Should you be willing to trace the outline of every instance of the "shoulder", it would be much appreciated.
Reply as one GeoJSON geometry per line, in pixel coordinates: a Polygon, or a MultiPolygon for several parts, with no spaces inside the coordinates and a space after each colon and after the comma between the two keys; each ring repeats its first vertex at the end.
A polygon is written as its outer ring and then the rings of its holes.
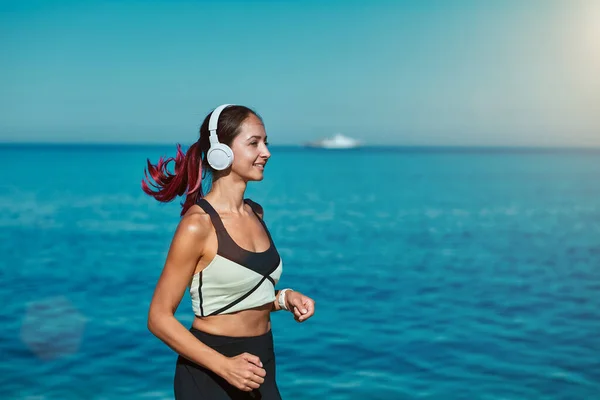
{"type": "Polygon", "coordinates": [[[212,231],[212,223],[209,215],[199,207],[193,205],[185,214],[181,219],[178,225],[176,235],[188,237],[196,241],[206,239],[212,231]]]}
{"type": "Polygon", "coordinates": [[[246,200],[253,210],[259,215],[261,219],[264,217],[264,210],[262,206],[258,203],[248,198],[246,200]]]}

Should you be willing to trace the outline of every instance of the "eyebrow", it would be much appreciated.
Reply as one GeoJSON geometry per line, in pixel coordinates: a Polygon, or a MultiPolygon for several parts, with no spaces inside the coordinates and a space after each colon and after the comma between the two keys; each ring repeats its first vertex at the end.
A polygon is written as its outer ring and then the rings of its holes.
{"type": "MultiPolygon", "coordinates": [[[[253,138],[261,139],[262,137],[258,135],[254,135],[250,137],[246,140],[254,139],[253,138]]],[[[265,140],[267,140],[267,135],[264,136],[265,140]]]]}

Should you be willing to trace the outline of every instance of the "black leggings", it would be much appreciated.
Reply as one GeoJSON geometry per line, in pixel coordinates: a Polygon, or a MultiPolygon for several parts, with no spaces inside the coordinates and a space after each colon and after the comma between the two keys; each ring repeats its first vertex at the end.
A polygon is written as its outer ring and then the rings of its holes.
{"type": "Polygon", "coordinates": [[[174,392],[176,400],[248,400],[252,399],[273,400],[282,400],[276,382],[275,354],[274,353],[272,332],[270,331],[262,335],[250,337],[233,337],[213,335],[203,332],[192,327],[189,331],[200,341],[224,355],[230,357],[246,352],[259,357],[266,372],[265,382],[258,389],[248,392],[237,389],[215,373],[181,356],[177,359],[174,381],[174,392]]]}

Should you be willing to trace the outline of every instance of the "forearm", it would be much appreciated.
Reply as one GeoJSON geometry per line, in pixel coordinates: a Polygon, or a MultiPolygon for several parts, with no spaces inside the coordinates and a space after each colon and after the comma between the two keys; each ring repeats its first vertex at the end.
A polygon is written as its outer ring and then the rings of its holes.
{"type": "Polygon", "coordinates": [[[158,338],[179,354],[195,363],[208,369],[220,375],[227,357],[209,347],[201,342],[172,315],[150,315],[148,319],[148,329],[158,338]]]}

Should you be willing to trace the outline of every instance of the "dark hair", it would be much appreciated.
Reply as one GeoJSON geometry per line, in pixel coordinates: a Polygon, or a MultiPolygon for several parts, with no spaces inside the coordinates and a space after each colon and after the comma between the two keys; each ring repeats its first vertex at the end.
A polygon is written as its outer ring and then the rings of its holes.
{"type": "MultiPolygon", "coordinates": [[[[157,200],[163,202],[170,202],[178,196],[187,195],[182,205],[181,216],[194,204],[199,197],[203,197],[202,181],[208,173],[213,174],[213,170],[207,162],[206,155],[210,147],[208,126],[211,112],[205,118],[200,128],[200,136],[198,141],[191,145],[185,154],[181,149],[181,145],[177,143],[177,153],[175,157],[165,158],[161,157],[155,166],[147,159],[147,167],[144,171],[145,177],[141,183],[143,191],[157,200]],[[173,173],[168,170],[168,164],[174,160],[175,165],[173,173]],[[152,190],[150,186],[156,190],[152,190]]],[[[225,108],[220,115],[217,127],[217,135],[220,143],[230,146],[234,139],[239,133],[241,125],[250,115],[254,115],[262,121],[261,117],[254,111],[247,107],[236,105],[225,108]]]]}

